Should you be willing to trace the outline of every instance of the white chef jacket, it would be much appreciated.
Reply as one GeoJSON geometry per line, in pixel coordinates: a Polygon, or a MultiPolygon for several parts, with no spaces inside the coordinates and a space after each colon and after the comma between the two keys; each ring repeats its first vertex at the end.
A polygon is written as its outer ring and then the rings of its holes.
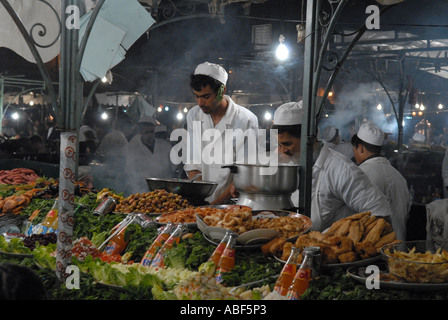
{"type": "Polygon", "coordinates": [[[311,211],[312,229],[314,230],[323,231],[332,225],[331,224],[340,219],[356,213],[371,211],[375,216],[391,216],[391,211],[387,200],[377,187],[372,184],[366,174],[355,164],[343,155],[323,145],[319,155],[313,167],[313,174],[311,211]]]}
{"type": "Polygon", "coordinates": [[[213,194],[204,200],[211,202],[229,186],[233,180],[229,168],[222,168],[223,165],[232,165],[237,159],[237,152],[241,152],[241,150],[247,150],[249,139],[237,140],[234,136],[232,149],[233,154],[230,163],[225,158],[225,143],[226,129],[240,129],[244,132],[248,129],[254,130],[256,137],[258,133],[258,119],[251,111],[235,103],[229,96],[224,95],[228,102],[228,107],[225,114],[216,126],[214,124],[210,115],[203,112],[198,105],[189,110],[187,117],[187,125],[190,142],[190,154],[184,167],[185,171],[197,170],[202,172],[202,180],[217,182],[218,185],[213,194]],[[200,142],[197,136],[193,137],[193,123],[199,120],[201,128],[201,135],[205,130],[212,129],[217,129],[221,135],[221,141],[212,140],[201,141],[205,139],[199,136],[200,142]],[[210,164],[210,159],[207,158],[209,152],[203,152],[205,146],[209,150],[214,147],[218,148],[220,142],[221,144],[223,159],[216,161],[210,164]]]}
{"type": "Polygon", "coordinates": [[[145,146],[141,140],[141,135],[137,134],[130,141],[126,149],[126,166],[125,168],[126,174],[127,194],[133,194],[139,192],[148,192],[149,188],[146,182],[145,178],[170,178],[174,177],[176,167],[170,160],[170,151],[172,146],[167,140],[156,138],[155,139],[154,151],[152,152],[145,146]]]}
{"type": "Polygon", "coordinates": [[[352,144],[344,141],[342,141],[338,144],[335,144],[330,142],[326,142],[326,143],[329,148],[339,152],[346,156],[347,158],[352,159],[354,155],[353,148],[352,144]]]}
{"type": "Polygon", "coordinates": [[[392,226],[396,234],[397,239],[404,241],[406,240],[406,224],[412,203],[412,198],[408,189],[407,182],[403,176],[390,164],[389,160],[384,157],[374,157],[366,160],[359,165],[359,168],[365,172],[373,184],[377,186],[386,197],[392,211],[391,220],[392,226]]]}
{"type": "Polygon", "coordinates": [[[97,152],[98,154],[106,157],[115,156],[120,156],[125,154],[125,149],[128,145],[128,141],[124,133],[118,130],[113,130],[106,134],[101,141],[98,147],[97,152]]]}

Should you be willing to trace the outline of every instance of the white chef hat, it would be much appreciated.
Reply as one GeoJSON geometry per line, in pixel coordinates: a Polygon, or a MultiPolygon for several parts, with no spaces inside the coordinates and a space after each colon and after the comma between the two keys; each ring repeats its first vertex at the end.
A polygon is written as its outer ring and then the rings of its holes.
{"type": "Polygon", "coordinates": [[[378,127],[373,123],[370,121],[365,121],[360,127],[357,133],[358,138],[367,143],[377,146],[381,146],[383,142],[384,138],[384,132],[378,127]]]}
{"type": "Polygon", "coordinates": [[[327,126],[322,132],[322,141],[326,142],[330,141],[336,137],[337,131],[335,127],[331,126],[327,126]]]}
{"type": "Polygon", "coordinates": [[[194,74],[197,75],[206,75],[219,81],[223,84],[226,85],[227,80],[228,78],[228,74],[224,68],[219,65],[207,62],[198,65],[195,70],[194,74]]]}
{"type": "Polygon", "coordinates": [[[277,108],[274,114],[274,118],[273,123],[275,125],[297,125],[302,123],[303,110],[302,105],[303,103],[302,100],[298,102],[290,102],[283,104],[277,108]]]}

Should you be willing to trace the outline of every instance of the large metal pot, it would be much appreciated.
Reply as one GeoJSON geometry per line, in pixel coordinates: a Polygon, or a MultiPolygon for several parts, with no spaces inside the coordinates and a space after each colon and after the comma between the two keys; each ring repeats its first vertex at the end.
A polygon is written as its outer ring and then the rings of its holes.
{"type": "Polygon", "coordinates": [[[279,163],[274,166],[270,166],[258,164],[235,164],[231,166],[224,166],[230,169],[233,174],[233,181],[236,189],[240,192],[249,194],[274,195],[285,195],[292,194],[298,187],[298,174],[299,164],[285,164],[279,163]]]}
{"type": "Polygon", "coordinates": [[[182,196],[187,198],[204,199],[212,195],[216,188],[218,184],[214,182],[206,181],[198,180],[200,181],[191,181],[186,179],[164,178],[146,178],[146,181],[150,190],[153,191],[158,189],[162,189],[172,193],[178,194],[182,196]]]}

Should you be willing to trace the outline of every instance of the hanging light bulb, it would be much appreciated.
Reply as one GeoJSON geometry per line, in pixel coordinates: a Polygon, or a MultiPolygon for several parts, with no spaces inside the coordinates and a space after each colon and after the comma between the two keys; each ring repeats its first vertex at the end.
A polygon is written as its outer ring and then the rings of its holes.
{"type": "Polygon", "coordinates": [[[264,116],[265,120],[270,120],[272,117],[271,113],[268,111],[267,110],[264,116]]]}
{"type": "Polygon", "coordinates": [[[284,43],[285,39],[284,35],[280,35],[279,40],[280,43],[276,50],[276,57],[281,61],[283,61],[287,59],[289,55],[289,51],[287,47],[286,47],[284,43]]]}

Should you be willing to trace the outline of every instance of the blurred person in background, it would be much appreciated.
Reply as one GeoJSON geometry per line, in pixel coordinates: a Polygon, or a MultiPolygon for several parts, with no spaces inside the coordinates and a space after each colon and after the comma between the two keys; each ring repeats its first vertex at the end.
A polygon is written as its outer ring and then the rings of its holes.
{"type": "Polygon", "coordinates": [[[125,171],[126,175],[126,194],[133,194],[139,192],[148,192],[149,188],[146,182],[146,178],[174,178],[177,167],[170,161],[170,153],[172,146],[170,142],[166,140],[155,138],[155,127],[157,124],[154,118],[147,116],[143,116],[139,121],[137,129],[137,133],[129,142],[126,149],[125,171]]]}
{"type": "Polygon", "coordinates": [[[322,131],[321,137],[323,142],[326,143],[329,148],[339,152],[347,157],[347,158],[352,159],[353,157],[353,148],[351,144],[346,142],[340,138],[339,131],[339,130],[332,126],[326,126],[322,131]]]}
{"type": "Polygon", "coordinates": [[[3,117],[2,122],[2,131],[1,135],[7,138],[18,138],[17,132],[16,131],[10,120],[5,117],[3,117]]]}

